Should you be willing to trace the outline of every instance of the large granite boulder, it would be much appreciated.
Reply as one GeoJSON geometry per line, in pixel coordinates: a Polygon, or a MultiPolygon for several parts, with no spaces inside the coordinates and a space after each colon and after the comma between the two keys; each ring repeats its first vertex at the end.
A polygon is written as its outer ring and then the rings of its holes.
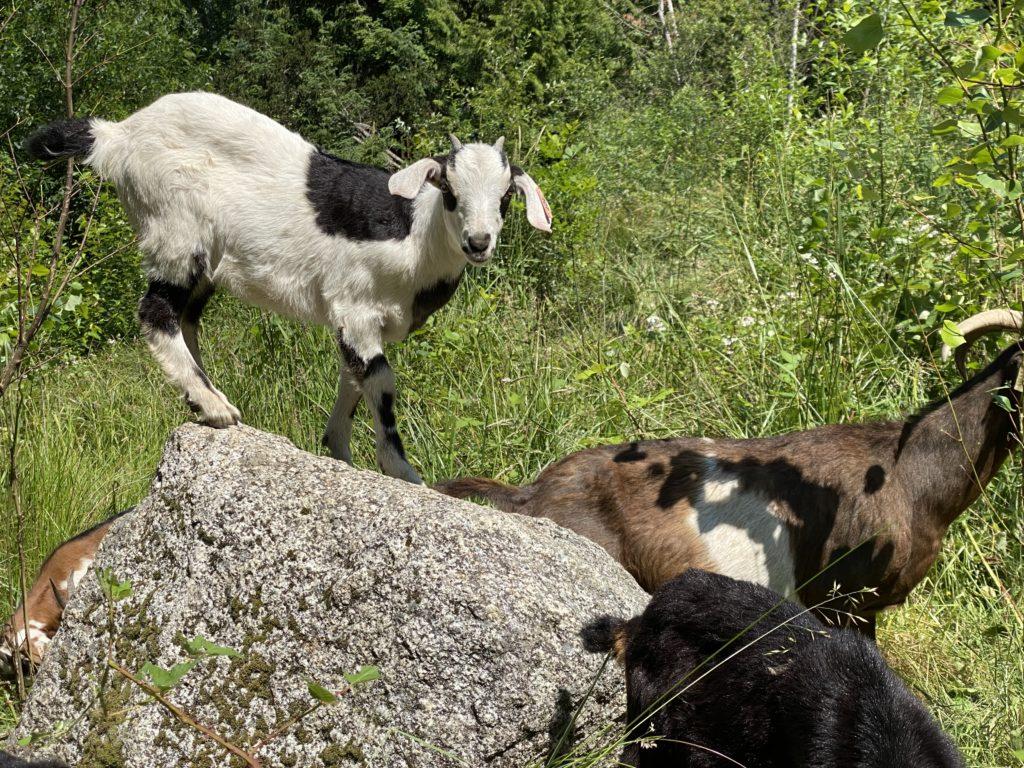
{"type": "Polygon", "coordinates": [[[262,766],[540,766],[554,747],[599,731],[624,713],[621,673],[583,650],[577,632],[598,613],[636,614],[647,597],[602,549],[553,523],[496,512],[299,450],[286,440],[245,427],[216,430],[188,424],[172,434],[148,497],[108,533],[92,571],[68,604],[62,628],[47,654],[9,748],[31,736],[31,752],[90,768],[246,765],[244,760],[185,723],[109,664],[108,658],[146,683],[154,681],[141,670],[148,662],[166,670],[190,658],[186,641],[198,636],[239,653],[202,658],[164,697],[189,717],[256,757],[262,766]],[[309,680],[341,693],[339,701],[284,727],[312,702],[309,680]],[[114,602],[105,596],[95,567],[131,583],[130,595],[114,602]],[[366,664],[380,668],[380,679],[348,691],[344,677],[366,664]],[[584,699],[568,738],[561,737],[584,699]],[[257,743],[282,730],[257,751],[257,743]]]}

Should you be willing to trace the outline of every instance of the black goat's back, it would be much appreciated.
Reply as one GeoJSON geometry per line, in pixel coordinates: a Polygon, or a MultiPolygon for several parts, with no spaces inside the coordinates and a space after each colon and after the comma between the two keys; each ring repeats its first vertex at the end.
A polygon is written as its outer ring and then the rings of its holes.
{"type": "Polygon", "coordinates": [[[924,707],[886,665],[875,646],[856,631],[827,627],[809,613],[763,587],[692,569],[658,589],[644,613],[631,624],[625,652],[628,695],[628,721],[634,724],[630,738],[666,737],[645,746],[634,744],[627,748],[622,762],[642,768],[713,768],[735,765],[718,753],[749,768],[963,768],[958,752],[924,707]]]}

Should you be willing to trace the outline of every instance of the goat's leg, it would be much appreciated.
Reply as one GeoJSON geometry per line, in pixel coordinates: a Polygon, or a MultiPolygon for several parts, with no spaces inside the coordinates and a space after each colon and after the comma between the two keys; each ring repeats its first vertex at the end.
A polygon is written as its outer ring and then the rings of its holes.
{"type": "Polygon", "coordinates": [[[323,444],[328,447],[333,457],[351,464],[350,439],[354,414],[362,395],[357,382],[344,361],[342,361],[342,369],[339,374],[338,393],[323,436],[323,444]]]}
{"type": "Polygon", "coordinates": [[[376,454],[379,466],[385,474],[418,484],[422,484],[422,479],[406,459],[394,412],[395,390],[394,374],[383,352],[379,333],[359,333],[350,328],[339,333],[339,345],[348,370],[357,382],[372,412],[375,430],[376,454]]]}
{"type": "Polygon", "coordinates": [[[187,285],[179,285],[161,280],[151,280],[147,292],[139,304],[139,319],[149,347],[168,379],[180,389],[190,407],[198,413],[202,422],[215,427],[229,426],[240,422],[240,413],[219,390],[214,387],[192,354],[182,332],[182,318],[190,298],[200,279],[198,275],[187,285]]]}
{"type": "Polygon", "coordinates": [[[214,287],[209,278],[204,275],[199,278],[196,285],[193,289],[181,316],[180,326],[185,343],[194,360],[201,370],[205,372],[199,347],[199,327],[202,314],[207,304],[214,292],[214,287]]]}

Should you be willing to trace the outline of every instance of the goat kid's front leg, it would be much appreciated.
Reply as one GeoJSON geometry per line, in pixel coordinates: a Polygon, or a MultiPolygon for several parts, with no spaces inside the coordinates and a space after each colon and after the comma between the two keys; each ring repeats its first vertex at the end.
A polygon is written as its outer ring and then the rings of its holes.
{"type": "Polygon", "coordinates": [[[358,383],[349,369],[346,361],[342,360],[339,376],[338,393],[324,433],[322,442],[329,449],[332,456],[347,463],[351,464],[350,440],[353,420],[357,406],[362,396],[358,383]]]}
{"type": "Polygon", "coordinates": [[[224,394],[214,387],[191,351],[182,331],[182,318],[198,283],[198,276],[188,285],[179,285],[161,280],[151,280],[147,291],[139,304],[139,319],[148,346],[169,380],[181,390],[190,408],[199,414],[200,421],[213,427],[224,427],[240,423],[240,412],[230,402],[224,394]]]}
{"type": "Polygon", "coordinates": [[[372,412],[375,430],[376,454],[379,466],[385,474],[417,484],[422,484],[422,479],[406,459],[394,412],[395,392],[394,374],[382,350],[382,340],[376,335],[354,333],[352,328],[339,332],[339,347],[349,372],[358,383],[363,396],[372,412]]]}

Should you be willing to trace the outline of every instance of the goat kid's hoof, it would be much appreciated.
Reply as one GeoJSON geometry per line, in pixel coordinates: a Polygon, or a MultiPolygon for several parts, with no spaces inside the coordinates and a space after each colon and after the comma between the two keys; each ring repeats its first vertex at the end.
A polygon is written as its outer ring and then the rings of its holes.
{"type": "Polygon", "coordinates": [[[241,413],[236,407],[232,405],[222,393],[215,389],[206,390],[197,397],[186,395],[186,401],[191,409],[199,415],[199,423],[216,428],[222,428],[236,425],[241,423],[241,413]]]}
{"type": "Polygon", "coordinates": [[[410,467],[397,471],[393,476],[412,484],[420,485],[424,484],[422,479],[415,470],[410,467]]]}

